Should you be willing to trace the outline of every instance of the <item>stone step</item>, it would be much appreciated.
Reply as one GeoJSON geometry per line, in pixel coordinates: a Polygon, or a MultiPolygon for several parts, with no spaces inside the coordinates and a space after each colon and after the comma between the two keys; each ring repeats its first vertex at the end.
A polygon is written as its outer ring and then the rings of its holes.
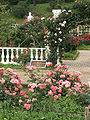
{"type": "Polygon", "coordinates": [[[42,67],[44,68],[46,64],[46,61],[33,61],[32,60],[31,65],[36,65],[34,66],[41,68],[39,67],[43,68],[42,67]]]}

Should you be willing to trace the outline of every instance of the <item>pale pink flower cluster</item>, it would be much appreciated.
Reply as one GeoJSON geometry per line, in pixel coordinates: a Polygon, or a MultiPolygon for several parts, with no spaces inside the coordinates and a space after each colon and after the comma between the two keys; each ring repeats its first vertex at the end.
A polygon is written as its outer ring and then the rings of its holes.
{"type": "Polygon", "coordinates": [[[14,71],[10,68],[8,68],[5,70],[9,72],[9,74],[13,74],[14,71]]]}
{"type": "Polygon", "coordinates": [[[4,74],[4,72],[5,68],[0,68],[0,74],[4,74]]]}
{"type": "Polygon", "coordinates": [[[25,68],[31,71],[35,70],[35,66],[28,66],[25,68]]]}
{"type": "MultiPolygon", "coordinates": [[[[80,81],[79,75],[81,75],[81,73],[80,72],[76,72],[76,73],[72,75],[66,70],[68,70],[68,66],[64,65],[60,65],[59,64],[55,65],[55,70],[50,70],[46,73],[38,75],[40,74],[36,73],[35,75],[35,71],[33,74],[34,67],[29,66],[27,69],[33,72],[29,72],[28,70],[30,77],[30,81],[28,85],[28,92],[30,92],[30,97],[28,94],[25,90],[22,89],[20,81],[21,81],[17,73],[16,73],[11,69],[10,68],[6,70],[8,71],[7,74],[11,76],[10,77],[9,80],[8,80],[11,85],[13,85],[13,89],[11,86],[5,87],[3,87],[3,91],[6,92],[4,93],[10,95],[14,97],[17,95],[20,96],[19,101],[18,99],[19,104],[18,102],[19,105],[23,104],[25,109],[29,110],[31,106],[31,104],[35,104],[32,102],[39,100],[41,96],[41,100],[42,98],[46,98],[48,97],[49,99],[52,98],[55,100],[59,99],[60,96],[61,98],[63,94],[66,94],[71,93],[75,95],[79,92],[79,94],[84,94],[86,90],[86,84],[80,81]]],[[[0,83],[2,86],[6,84],[6,82],[5,77],[1,78],[0,83]]],[[[1,73],[3,73],[2,71],[1,73]]],[[[2,74],[1,75],[2,77],[2,74]]]]}
{"type": "Polygon", "coordinates": [[[5,82],[4,77],[3,79],[2,77],[0,81],[3,85],[5,82]]]}
{"type": "Polygon", "coordinates": [[[46,65],[47,67],[52,66],[52,62],[46,62],[46,65]]]}
{"type": "Polygon", "coordinates": [[[16,79],[11,78],[10,82],[14,84],[19,84],[19,81],[16,79]]]}
{"type": "Polygon", "coordinates": [[[32,104],[24,104],[24,108],[27,110],[29,110],[31,105],[32,104]]]}

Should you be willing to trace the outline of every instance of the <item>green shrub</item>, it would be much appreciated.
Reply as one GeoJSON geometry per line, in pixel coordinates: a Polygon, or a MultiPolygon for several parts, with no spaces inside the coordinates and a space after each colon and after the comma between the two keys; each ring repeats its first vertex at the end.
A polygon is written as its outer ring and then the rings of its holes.
{"type": "Polygon", "coordinates": [[[12,12],[13,10],[13,15],[16,17],[23,18],[26,14],[27,16],[28,10],[28,6],[26,2],[22,1],[20,1],[17,5],[13,7],[12,12]]]}
{"type": "Polygon", "coordinates": [[[24,25],[19,25],[16,31],[14,36],[11,38],[14,39],[15,44],[17,45],[17,44],[24,47],[26,46],[27,47],[44,47],[46,42],[45,41],[46,38],[44,36],[46,35],[45,31],[46,33],[45,24],[44,26],[44,21],[40,18],[38,16],[34,17],[32,20],[28,21],[27,18],[24,23],[22,24],[24,25]]]}
{"type": "Polygon", "coordinates": [[[90,1],[86,1],[84,0],[80,2],[75,2],[74,6],[73,4],[73,9],[75,9],[77,13],[78,13],[82,20],[83,19],[90,18],[90,12],[89,14],[90,10],[90,1]]]}
{"type": "MultiPolygon", "coordinates": [[[[76,120],[80,120],[78,119],[84,120],[84,107],[81,106],[77,104],[75,100],[69,96],[65,96],[67,97],[60,98],[60,99],[56,101],[51,104],[50,100],[49,102],[48,100],[47,107],[47,108],[43,108],[43,111],[42,108],[39,112],[39,110],[35,111],[32,110],[28,111],[22,109],[21,111],[19,108],[14,109],[14,108],[10,110],[11,109],[7,109],[11,106],[9,106],[9,100],[8,102],[6,101],[0,103],[0,108],[4,108],[2,109],[0,109],[0,120],[8,120],[8,119],[12,120],[16,119],[19,120],[23,119],[24,120],[31,120],[29,119],[36,120],[34,119],[39,120],[57,120],[62,119],[67,120],[71,120],[75,119],[76,120]],[[59,113],[62,112],[81,112],[81,114],[65,113],[59,113]],[[49,111],[57,111],[55,112],[47,112],[49,111]],[[54,109],[51,109],[52,108],[54,109]]],[[[44,107],[44,105],[42,106],[44,107]]]]}
{"type": "Polygon", "coordinates": [[[75,54],[76,56],[77,51],[74,51],[70,52],[65,52],[64,54],[64,58],[74,58],[75,54]]]}
{"type": "Polygon", "coordinates": [[[9,0],[9,4],[11,5],[15,5],[20,1],[18,0],[9,0]]]}

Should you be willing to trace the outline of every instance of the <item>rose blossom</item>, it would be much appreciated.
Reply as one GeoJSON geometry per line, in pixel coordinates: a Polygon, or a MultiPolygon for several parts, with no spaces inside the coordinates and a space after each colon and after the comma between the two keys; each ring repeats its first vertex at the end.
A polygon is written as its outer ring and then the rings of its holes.
{"type": "Polygon", "coordinates": [[[46,84],[44,83],[45,84],[41,84],[40,87],[41,89],[46,88],[46,84]]]}
{"type": "Polygon", "coordinates": [[[58,99],[58,95],[55,95],[54,98],[54,100],[58,99]]]}
{"type": "Polygon", "coordinates": [[[0,68],[0,74],[4,74],[4,72],[5,68],[0,68]]]}
{"type": "Polygon", "coordinates": [[[1,79],[3,80],[0,80],[0,81],[3,85],[5,82],[4,78],[1,79]]]}
{"type": "Polygon", "coordinates": [[[65,78],[65,75],[61,74],[63,75],[60,75],[60,78],[65,78]]]}
{"type": "Polygon", "coordinates": [[[30,108],[31,104],[24,104],[24,109],[25,107],[28,111],[30,108]]]}
{"type": "Polygon", "coordinates": [[[53,96],[53,94],[52,90],[49,90],[48,93],[49,95],[53,96]]]}

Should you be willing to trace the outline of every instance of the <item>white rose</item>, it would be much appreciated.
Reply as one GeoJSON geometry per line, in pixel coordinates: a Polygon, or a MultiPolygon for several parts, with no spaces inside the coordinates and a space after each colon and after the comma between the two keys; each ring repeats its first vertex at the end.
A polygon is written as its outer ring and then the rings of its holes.
{"type": "Polygon", "coordinates": [[[63,33],[61,32],[60,30],[59,34],[63,33]]]}
{"type": "Polygon", "coordinates": [[[66,21],[64,21],[63,24],[66,24],[66,21]]]}

